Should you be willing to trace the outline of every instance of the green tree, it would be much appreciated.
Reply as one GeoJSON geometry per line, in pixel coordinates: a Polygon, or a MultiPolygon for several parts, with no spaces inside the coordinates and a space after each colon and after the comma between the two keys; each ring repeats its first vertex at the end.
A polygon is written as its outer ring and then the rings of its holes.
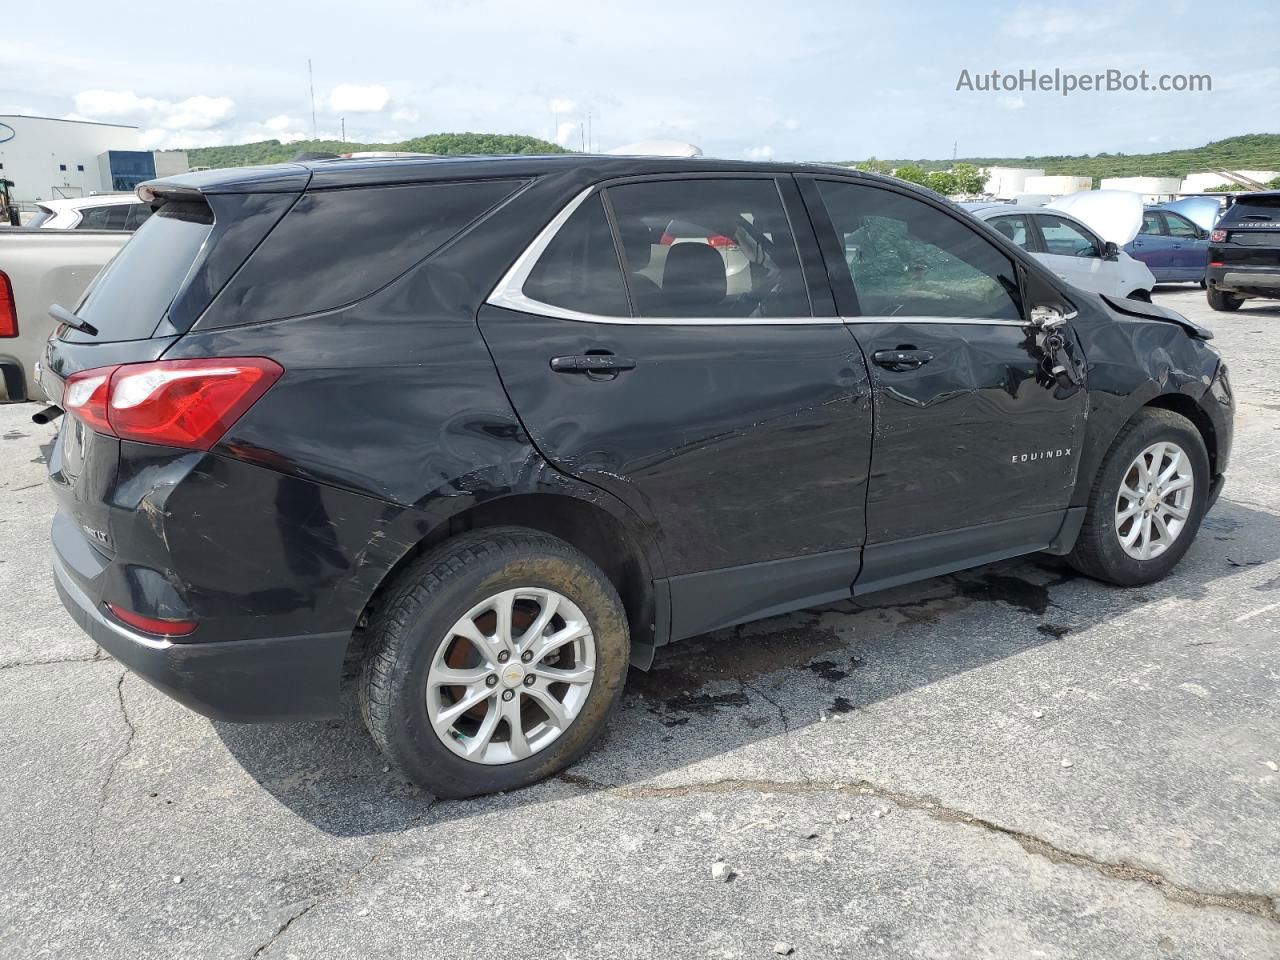
{"type": "Polygon", "coordinates": [[[979,168],[971,164],[965,163],[957,163],[950,171],[951,175],[955,180],[956,188],[955,192],[966,194],[978,194],[982,192],[986,183],[986,177],[979,168]]]}

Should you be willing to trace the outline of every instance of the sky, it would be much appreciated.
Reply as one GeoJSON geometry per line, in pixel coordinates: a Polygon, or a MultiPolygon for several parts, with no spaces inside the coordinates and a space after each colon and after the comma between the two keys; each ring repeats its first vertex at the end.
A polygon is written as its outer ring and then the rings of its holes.
{"type": "Polygon", "coordinates": [[[1280,132],[1280,2],[1240,0],[1218,10],[1202,3],[1098,0],[967,3],[841,0],[619,3],[606,0],[368,0],[333,8],[290,0],[222,0],[197,4],[136,0],[121,17],[104,16],[101,1],[61,0],[56,18],[38,4],[20,4],[5,12],[5,43],[0,49],[0,112],[135,124],[149,149],[337,136],[342,122],[351,141],[393,141],[435,132],[523,133],[580,149],[589,117],[592,149],[604,150],[653,137],[693,142],[709,156],[795,160],[887,159],[1146,152],[1188,147],[1243,133],[1280,132]],[[1058,70],[1073,73],[1209,74],[1211,91],[1075,92],[957,89],[966,75],[974,89],[981,74],[1058,70]],[[307,58],[314,64],[315,125],[308,86],[307,58]]]}

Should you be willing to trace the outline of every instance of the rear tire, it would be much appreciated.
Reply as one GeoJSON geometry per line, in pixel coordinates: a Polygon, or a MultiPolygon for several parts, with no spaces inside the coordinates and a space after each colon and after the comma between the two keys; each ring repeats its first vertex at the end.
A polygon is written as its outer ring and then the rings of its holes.
{"type": "Polygon", "coordinates": [[[1210,307],[1216,311],[1231,312],[1238,310],[1245,299],[1214,288],[1208,288],[1207,293],[1207,300],[1210,307]]]}
{"type": "Polygon", "coordinates": [[[406,568],[374,614],[360,686],[361,711],[375,742],[402,774],[440,798],[461,798],[526,786],[560,771],[580,758],[601,735],[621,696],[629,658],[629,634],[625,612],[613,584],[588,558],[557,537],[520,527],[492,527],[468,533],[447,541],[406,568]],[[547,610],[572,610],[572,615],[549,614],[540,629],[540,617],[547,610]],[[570,634],[578,638],[555,647],[553,639],[570,634]],[[441,683],[441,677],[458,678],[457,684],[441,683]],[[551,680],[574,673],[573,681],[551,680]]]}
{"type": "Polygon", "coordinates": [[[1208,457],[1202,437],[1191,421],[1171,411],[1148,407],[1140,411],[1119,430],[1094,480],[1081,533],[1066,561],[1077,570],[1096,579],[1123,586],[1149,583],[1165,577],[1185,554],[1197,532],[1204,514],[1210,482],[1208,457]],[[1123,490],[1136,489],[1139,494],[1148,495],[1146,479],[1140,478],[1135,462],[1164,445],[1164,454],[1156,454],[1152,474],[1172,473],[1170,481],[1163,485],[1156,481],[1147,503],[1125,496],[1123,490]],[[1144,543],[1141,525],[1149,513],[1154,518],[1146,527],[1146,541],[1156,553],[1142,559],[1144,543]],[[1159,530],[1171,530],[1175,525],[1178,529],[1162,544],[1159,530]],[[1183,454],[1179,469],[1175,469],[1173,451],[1183,454]],[[1180,520],[1173,518],[1173,509],[1186,515],[1180,520]],[[1133,506],[1132,517],[1120,519],[1133,506]],[[1190,485],[1190,495],[1178,493],[1190,485]],[[1154,515],[1160,514],[1159,529],[1155,524],[1154,515]],[[1190,483],[1173,484],[1190,477],[1190,483]]]}
{"type": "Polygon", "coordinates": [[[1136,289],[1128,294],[1127,298],[1143,302],[1150,303],[1152,302],[1151,292],[1143,289],[1136,289]]]}

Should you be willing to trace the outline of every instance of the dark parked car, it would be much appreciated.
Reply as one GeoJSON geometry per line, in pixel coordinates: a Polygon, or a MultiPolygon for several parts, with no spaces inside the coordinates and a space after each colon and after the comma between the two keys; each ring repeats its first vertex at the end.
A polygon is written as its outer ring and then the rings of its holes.
{"type": "Polygon", "coordinates": [[[1239,195],[1223,214],[1211,234],[1207,277],[1209,305],[1215,310],[1234,311],[1248,298],[1280,299],[1280,190],[1239,195]]]}
{"type": "Polygon", "coordinates": [[[571,764],[600,735],[631,664],[643,670],[669,641],[1038,550],[1066,556],[1080,571],[1117,584],[1150,583],[1179,561],[1222,485],[1232,439],[1232,392],[1208,331],[1161,307],[1076,290],[999,234],[923,189],[846,169],[688,159],[561,156],[470,159],[335,160],[186,175],[142,188],[158,207],[47,346],[43,376],[67,412],[50,460],[56,581],[66,607],[104,648],[164,692],[215,719],[253,721],[332,716],[345,660],[360,660],[363,714],[376,742],[409,777],[442,796],[517,788],[571,764]],[[693,237],[706,242],[663,241],[676,221],[693,237]]]}
{"type": "Polygon", "coordinates": [[[1143,222],[1139,232],[1124,248],[1134,258],[1143,261],[1150,269],[1158,282],[1204,282],[1207,262],[1208,232],[1177,212],[1149,206],[1144,212],[1143,222]]]}

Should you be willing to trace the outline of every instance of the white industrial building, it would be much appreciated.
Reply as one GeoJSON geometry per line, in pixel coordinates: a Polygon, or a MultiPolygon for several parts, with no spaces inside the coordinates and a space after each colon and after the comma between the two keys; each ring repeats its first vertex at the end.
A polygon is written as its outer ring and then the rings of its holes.
{"type": "Polygon", "coordinates": [[[1174,199],[1181,191],[1181,179],[1177,177],[1134,176],[1105,178],[1100,179],[1100,188],[1106,190],[1121,190],[1135,192],[1143,195],[1144,203],[1156,204],[1174,199]]]}
{"type": "Polygon", "coordinates": [[[1092,190],[1092,178],[1088,176],[1054,175],[1042,176],[1030,176],[1025,179],[1022,192],[1028,194],[1034,194],[1060,196],[1084,190],[1092,190]]]}
{"type": "Polygon", "coordinates": [[[1044,169],[993,166],[982,169],[986,177],[983,193],[998,199],[1012,199],[1026,192],[1026,179],[1034,177],[1043,177],[1044,169]]]}
{"type": "Polygon", "coordinates": [[[134,126],[16,115],[0,115],[0,177],[10,182],[10,194],[13,200],[20,203],[114,192],[130,192],[140,183],[163,173],[178,173],[187,170],[187,157],[181,152],[155,153],[139,149],[139,130],[134,126]]]}

